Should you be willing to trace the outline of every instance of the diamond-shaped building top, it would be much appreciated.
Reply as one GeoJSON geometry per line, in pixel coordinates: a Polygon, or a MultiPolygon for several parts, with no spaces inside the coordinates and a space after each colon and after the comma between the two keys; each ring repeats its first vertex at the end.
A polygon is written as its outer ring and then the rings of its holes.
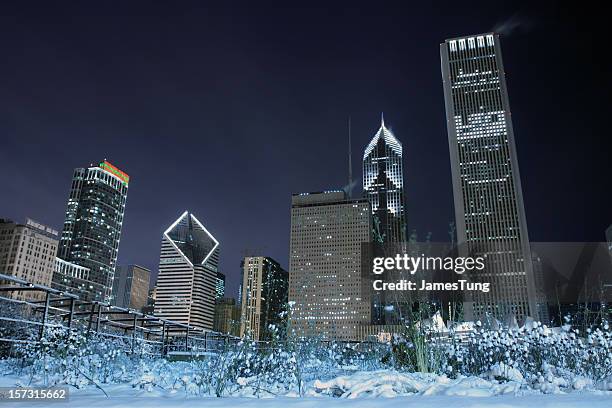
{"type": "Polygon", "coordinates": [[[197,218],[190,211],[185,211],[163,234],[161,247],[157,285],[157,295],[155,307],[155,314],[161,317],[188,324],[200,329],[211,330],[213,326],[216,289],[216,280],[218,272],[219,252],[219,243],[197,218]]]}
{"type": "Polygon", "coordinates": [[[204,227],[192,213],[185,211],[165,233],[167,237],[186,259],[192,265],[202,265],[207,261],[219,244],[212,234],[204,227]]]}

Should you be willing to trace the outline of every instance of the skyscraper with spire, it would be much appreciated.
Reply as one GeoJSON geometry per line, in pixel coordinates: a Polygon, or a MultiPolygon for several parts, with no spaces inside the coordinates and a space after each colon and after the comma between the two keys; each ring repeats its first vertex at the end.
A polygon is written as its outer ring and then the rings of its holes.
{"type": "Polygon", "coordinates": [[[385,125],[384,118],[381,114],[381,124],[379,129],[365,149],[363,159],[363,186],[364,194],[371,204],[372,213],[374,218],[374,227],[378,232],[375,238],[382,239],[385,243],[400,242],[406,241],[406,224],[404,200],[402,145],[390,130],[385,125]]]}

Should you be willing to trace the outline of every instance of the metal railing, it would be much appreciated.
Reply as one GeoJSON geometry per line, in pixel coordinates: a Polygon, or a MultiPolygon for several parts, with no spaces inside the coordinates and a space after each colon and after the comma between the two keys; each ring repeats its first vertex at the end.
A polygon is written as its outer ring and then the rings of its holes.
{"type": "Polygon", "coordinates": [[[85,300],[76,295],[45,286],[28,282],[10,275],[0,274],[0,299],[5,305],[16,305],[15,309],[21,309],[21,314],[11,316],[9,310],[0,311],[0,322],[7,324],[21,324],[32,327],[39,327],[38,335],[22,338],[18,336],[0,337],[0,343],[39,343],[44,337],[46,330],[51,327],[59,327],[71,330],[80,330],[106,337],[123,339],[129,346],[129,352],[134,352],[137,344],[141,342],[149,344],[153,354],[166,355],[169,351],[192,352],[206,352],[218,350],[221,345],[241,340],[236,337],[202,329],[191,325],[166,319],[131,309],[114,306],[104,302],[85,300]],[[28,293],[42,294],[38,296],[23,296],[28,293]],[[12,294],[18,293],[24,300],[19,299],[12,294]],[[31,313],[23,313],[24,309],[31,313]]]}

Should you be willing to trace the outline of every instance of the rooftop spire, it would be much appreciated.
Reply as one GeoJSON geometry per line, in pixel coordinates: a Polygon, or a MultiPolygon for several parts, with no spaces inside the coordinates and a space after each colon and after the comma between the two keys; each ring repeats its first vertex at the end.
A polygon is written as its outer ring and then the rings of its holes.
{"type": "Polygon", "coordinates": [[[385,127],[384,118],[384,112],[381,112],[381,127],[385,128],[383,127],[385,127]]]}

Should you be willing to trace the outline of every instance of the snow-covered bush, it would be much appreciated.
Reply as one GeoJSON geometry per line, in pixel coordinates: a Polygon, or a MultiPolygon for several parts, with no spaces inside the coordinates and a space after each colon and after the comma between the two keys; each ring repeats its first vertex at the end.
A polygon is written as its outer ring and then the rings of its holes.
{"type": "MultiPolygon", "coordinates": [[[[53,326],[46,327],[39,342],[39,328],[28,333],[32,341],[12,348],[13,370],[29,378],[28,384],[69,385],[76,387],[95,386],[104,392],[105,384],[121,383],[145,390],[157,389],[188,395],[224,397],[237,395],[259,397],[282,395],[308,395],[313,392],[331,395],[359,395],[370,392],[355,384],[361,373],[379,372],[395,373],[368,380],[381,389],[381,395],[421,391],[409,384],[416,377],[429,381],[441,376],[451,381],[463,381],[466,377],[506,386],[513,390],[524,385],[546,393],[589,388],[612,389],[612,331],[606,322],[583,330],[566,325],[560,328],[551,328],[535,322],[520,328],[474,324],[475,330],[466,336],[450,331],[429,330],[425,325],[411,325],[413,330],[394,336],[389,344],[372,342],[354,343],[328,341],[318,337],[301,338],[292,333],[285,337],[283,328],[271,326],[268,331],[271,335],[266,342],[256,342],[246,338],[238,342],[217,342],[215,350],[193,351],[189,361],[173,362],[155,353],[141,337],[127,338],[53,326]],[[351,377],[350,384],[341,379],[351,377]]],[[[185,345],[182,337],[168,340],[169,344],[177,347],[185,345]]]]}
{"type": "Polygon", "coordinates": [[[135,342],[134,352],[126,353],[130,348],[131,344],[127,345],[125,340],[114,338],[110,339],[105,336],[62,327],[51,326],[45,328],[42,337],[38,340],[38,334],[32,333],[31,342],[21,344],[16,347],[16,354],[20,369],[29,375],[30,381],[41,380],[44,385],[49,386],[66,384],[80,388],[90,384],[102,389],[102,384],[128,381],[131,377],[134,368],[148,359],[144,353],[147,347],[141,340],[135,342]]]}
{"type": "MultiPolygon", "coordinates": [[[[32,312],[22,304],[15,303],[7,300],[0,299],[0,324],[0,338],[16,340],[17,342],[27,340],[29,337],[32,326],[25,321],[33,319],[32,312]]],[[[11,356],[14,352],[14,343],[6,341],[0,341],[0,358],[5,358],[11,356]]]]}
{"type": "Polygon", "coordinates": [[[596,381],[602,381],[612,375],[612,332],[608,324],[604,323],[599,327],[590,328],[583,334],[567,325],[560,328],[553,329],[536,322],[521,328],[478,329],[471,333],[465,342],[450,342],[447,346],[447,360],[444,369],[450,374],[480,375],[489,373],[500,379],[512,380],[517,378],[519,374],[529,381],[539,381],[540,377],[550,375],[581,376],[596,381]]]}

